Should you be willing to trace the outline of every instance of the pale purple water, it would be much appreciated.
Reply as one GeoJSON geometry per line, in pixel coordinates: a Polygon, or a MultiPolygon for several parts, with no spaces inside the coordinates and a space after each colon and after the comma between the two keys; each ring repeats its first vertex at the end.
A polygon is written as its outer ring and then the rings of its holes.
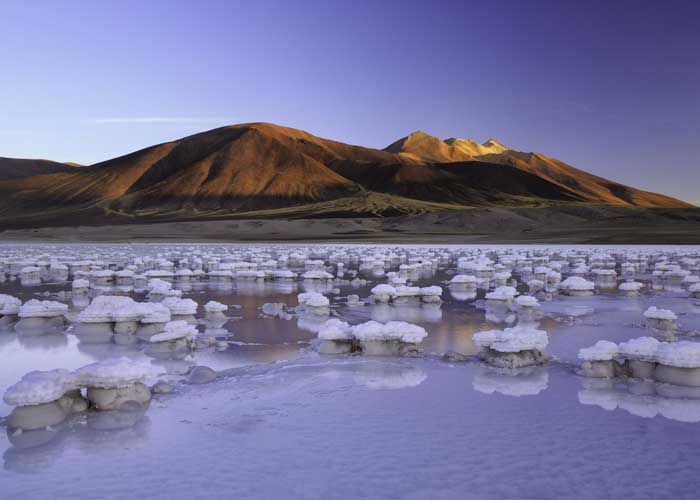
{"type": "MultiPolygon", "coordinates": [[[[425,359],[409,359],[318,356],[311,347],[318,321],[296,316],[289,320],[263,316],[260,307],[269,301],[296,305],[296,294],[304,290],[303,283],[281,286],[239,282],[221,290],[204,284],[189,286],[184,296],[203,304],[210,299],[242,307],[229,309],[226,325],[236,343],[224,351],[198,350],[187,359],[153,360],[139,347],[81,343],[72,333],[25,337],[11,331],[0,332],[0,392],[31,369],[72,368],[119,354],[148,360],[174,376],[176,393],[155,398],[146,414],[83,414],[52,430],[18,435],[0,434],[0,498],[215,498],[538,499],[647,498],[696,499],[700,486],[700,400],[659,396],[652,385],[589,381],[574,375],[577,350],[601,339],[619,341],[647,334],[640,316],[649,305],[669,307],[681,315],[679,322],[685,332],[700,328],[700,305],[681,291],[667,291],[630,300],[612,292],[588,298],[559,297],[543,304],[539,325],[550,333],[548,352],[558,360],[547,366],[507,373],[475,363],[446,363],[438,355],[449,350],[473,355],[471,337],[475,331],[506,327],[495,314],[489,322],[475,300],[457,300],[446,291],[442,307],[347,306],[343,298],[351,293],[366,297],[371,286],[384,280],[377,277],[363,287],[341,285],[339,294],[329,293],[334,314],[353,324],[370,319],[398,319],[418,323],[428,330],[425,359]],[[222,371],[220,380],[205,386],[187,386],[176,376],[197,363],[222,371]]],[[[26,300],[41,292],[67,289],[65,284],[24,287],[11,282],[0,284],[0,293],[10,293],[26,300]]],[[[436,284],[450,277],[443,269],[420,284],[436,284]]],[[[11,410],[0,401],[0,416],[11,410]]]]}

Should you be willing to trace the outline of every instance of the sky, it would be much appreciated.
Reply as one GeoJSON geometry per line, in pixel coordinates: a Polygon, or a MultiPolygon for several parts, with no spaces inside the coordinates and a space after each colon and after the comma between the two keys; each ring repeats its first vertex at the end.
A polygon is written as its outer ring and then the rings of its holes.
{"type": "Polygon", "coordinates": [[[457,136],[483,141],[493,137],[515,149],[541,152],[593,173],[700,204],[700,1],[558,1],[379,0],[133,1],[3,0],[0,4],[0,156],[48,159],[90,164],[190,134],[228,124],[265,121],[303,129],[321,137],[380,148],[418,129],[445,138],[457,136]]]}

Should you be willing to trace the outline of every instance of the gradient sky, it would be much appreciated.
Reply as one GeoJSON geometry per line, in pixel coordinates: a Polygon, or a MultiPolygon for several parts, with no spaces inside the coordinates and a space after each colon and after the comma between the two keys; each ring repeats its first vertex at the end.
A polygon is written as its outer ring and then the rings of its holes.
{"type": "Polygon", "coordinates": [[[380,148],[417,129],[443,137],[467,137],[482,141],[493,137],[515,149],[540,151],[591,172],[639,187],[700,203],[700,1],[362,1],[79,1],[4,0],[0,4],[0,156],[44,158],[89,164],[206,129],[240,122],[267,121],[300,128],[326,138],[380,148]]]}

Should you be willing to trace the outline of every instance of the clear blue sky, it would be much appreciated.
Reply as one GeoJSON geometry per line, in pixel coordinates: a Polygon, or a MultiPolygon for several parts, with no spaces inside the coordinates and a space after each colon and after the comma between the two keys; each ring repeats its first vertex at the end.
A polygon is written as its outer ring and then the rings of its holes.
{"type": "Polygon", "coordinates": [[[540,151],[599,175],[700,203],[700,1],[361,1],[74,1],[4,0],[0,5],[0,156],[45,158],[89,164],[161,142],[225,124],[263,120],[300,128],[321,136],[379,148],[419,128],[441,137],[495,138],[516,149],[540,151]]]}

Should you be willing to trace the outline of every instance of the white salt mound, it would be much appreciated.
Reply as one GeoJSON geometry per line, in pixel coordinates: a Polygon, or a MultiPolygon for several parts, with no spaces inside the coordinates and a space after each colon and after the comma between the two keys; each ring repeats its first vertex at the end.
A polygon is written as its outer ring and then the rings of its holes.
{"type": "Polygon", "coordinates": [[[136,361],[123,357],[103,360],[99,362],[90,364],[81,368],[76,372],[80,384],[88,387],[103,388],[105,389],[127,387],[138,382],[142,382],[147,378],[152,375],[152,369],[147,363],[136,361]]]}
{"type": "Polygon", "coordinates": [[[67,370],[58,369],[49,371],[33,371],[24,375],[19,382],[8,388],[4,395],[3,399],[6,404],[13,406],[29,406],[42,404],[51,402],[60,398],[67,392],[78,388],[77,377],[71,372],[67,370]]]}
{"type": "Polygon", "coordinates": [[[613,359],[618,356],[619,352],[618,345],[612,342],[604,340],[600,340],[595,344],[593,346],[581,349],[578,354],[579,359],[586,361],[608,361],[613,359]]]}
{"type": "Polygon", "coordinates": [[[649,319],[670,320],[677,320],[677,315],[671,311],[666,309],[662,309],[652,306],[644,312],[644,317],[649,319]]]}

